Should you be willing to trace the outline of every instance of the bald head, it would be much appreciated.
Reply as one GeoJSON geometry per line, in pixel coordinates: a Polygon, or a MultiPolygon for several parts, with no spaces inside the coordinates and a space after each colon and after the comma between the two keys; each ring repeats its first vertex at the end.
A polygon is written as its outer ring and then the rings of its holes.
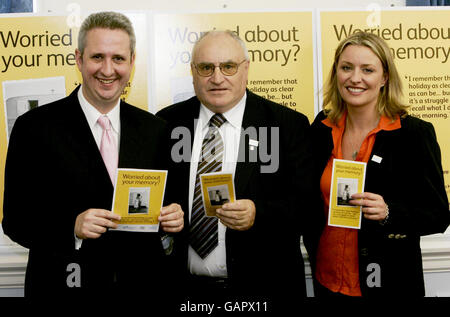
{"type": "Polygon", "coordinates": [[[219,38],[224,36],[228,36],[232,39],[236,41],[241,47],[243,53],[246,60],[249,60],[249,55],[248,51],[244,42],[235,32],[228,30],[211,30],[213,31],[209,31],[202,33],[201,37],[198,39],[193,48],[192,53],[191,60],[195,60],[196,51],[197,51],[199,45],[202,41],[204,39],[207,37],[217,37],[219,38]]]}
{"type": "Polygon", "coordinates": [[[193,78],[194,89],[197,97],[204,106],[216,113],[223,113],[235,107],[245,94],[248,76],[249,65],[248,54],[244,44],[235,33],[228,31],[211,31],[206,33],[198,40],[193,49],[191,61],[191,67],[193,78]],[[237,71],[230,74],[221,70],[221,67],[226,67],[231,64],[237,66],[237,71]],[[198,69],[205,66],[214,71],[206,75],[200,75],[198,69]]]}

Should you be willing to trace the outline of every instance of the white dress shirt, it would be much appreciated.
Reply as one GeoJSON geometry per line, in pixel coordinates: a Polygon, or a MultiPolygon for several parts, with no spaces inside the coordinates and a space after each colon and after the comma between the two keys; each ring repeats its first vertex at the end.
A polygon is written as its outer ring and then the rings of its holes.
{"type": "MultiPolygon", "coordinates": [[[[78,92],[78,96],[79,102],[87,120],[92,133],[98,147],[100,150],[100,144],[102,136],[103,130],[97,121],[99,117],[103,115],[92,105],[86,100],[82,92],[82,88],[81,86],[78,92]]],[[[116,105],[110,112],[105,115],[109,118],[112,127],[113,137],[119,152],[120,140],[120,98],[116,105]]]]}
{"type": "MultiPolygon", "coordinates": [[[[219,131],[224,143],[224,155],[222,163],[222,172],[231,173],[235,172],[238,155],[240,135],[246,100],[246,93],[238,104],[228,111],[223,114],[227,121],[220,127],[219,131]]],[[[197,254],[191,246],[189,246],[188,257],[188,267],[191,274],[197,275],[219,277],[227,277],[225,238],[226,227],[219,221],[218,236],[218,245],[204,260],[197,254]]],[[[209,120],[215,113],[211,111],[202,104],[200,108],[199,119],[196,124],[195,131],[190,168],[189,197],[189,220],[191,217],[193,196],[195,185],[198,162],[202,146],[203,140],[209,128],[209,120]]]]}
{"type": "MultiPolygon", "coordinates": [[[[80,105],[88,123],[98,148],[100,149],[100,146],[103,130],[97,121],[99,117],[103,115],[92,105],[87,101],[82,92],[82,88],[81,86],[77,94],[80,105]]],[[[108,117],[111,123],[111,127],[114,140],[117,146],[119,152],[120,140],[120,98],[116,105],[110,112],[104,115],[108,117]]],[[[79,239],[75,234],[75,249],[79,249],[82,244],[82,239],[79,239]]]]}

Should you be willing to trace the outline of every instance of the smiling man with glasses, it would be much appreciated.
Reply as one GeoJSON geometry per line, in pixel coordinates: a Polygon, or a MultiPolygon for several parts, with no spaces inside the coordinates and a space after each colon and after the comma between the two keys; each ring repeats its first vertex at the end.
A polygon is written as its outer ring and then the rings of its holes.
{"type": "Polygon", "coordinates": [[[231,31],[229,32],[207,32],[196,44],[193,50],[191,68],[195,92],[198,98],[208,109],[215,113],[223,113],[234,107],[245,95],[248,76],[249,64],[248,52],[245,48],[245,44],[231,31]],[[217,67],[221,71],[216,71],[217,67]]]}
{"type": "MultiPolygon", "coordinates": [[[[223,295],[236,295],[259,296],[269,300],[282,300],[284,308],[305,296],[305,280],[302,256],[299,247],[302,228],[307,226],[308,201],[312,190],[312,163],[307,135],[309,128],[308,119],[302,114],[262,98],[246,89],[250,62],[245,44],[233,31],[211,31],[203,34],[192,50],[191,69],[196,96],[190,99],[163,109],[157,114],[167,120],[174,136],[180,130],[190,131],[190,148],[184,150],[191,151],[189,164],[172,157],[177,189],[168,192],[180,193],[177,199],[186,211],[186,239],[177,242],[186,245],[187,288],[184,292],[217,300],[223,295]],[[233,173],[237,201],[225,203],[217,212],[217,218],[204,217],[203,203],[198,197],[198,174],[213,172],[233,173]],[[265,164],[258,147],[269,151],[279,162],[278,169],[264,173],[261,168],[265,164]],[[214,169],[208,170],[204,148],[212,146],[214,169]],[[251,129],[258,132],[248,134],[251,129]]],[[[177,139],[172,139],[172,149],[176,149],[177,139]]],[[[241,300],[251,299],[244,296],[241,300]]]]}

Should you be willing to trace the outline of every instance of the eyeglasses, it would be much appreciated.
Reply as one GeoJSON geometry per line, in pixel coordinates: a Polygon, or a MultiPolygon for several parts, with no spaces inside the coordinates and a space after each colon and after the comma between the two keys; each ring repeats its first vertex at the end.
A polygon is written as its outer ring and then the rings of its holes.
{"type": "Polygon", "coordinates": [[[212,63],[205,63],[193,64],[197,71],[197,72],[200,76],[207,77],[212,76],[216,68],[218,66],[220,70],[223,75],[228,76],[232,76],[236,74],[240,65],[246,61],[246,59],[243,60],[243,61],[239,63],[231,62],[227,62],[221,63],[217,66],[215,65],[212,63]]]}

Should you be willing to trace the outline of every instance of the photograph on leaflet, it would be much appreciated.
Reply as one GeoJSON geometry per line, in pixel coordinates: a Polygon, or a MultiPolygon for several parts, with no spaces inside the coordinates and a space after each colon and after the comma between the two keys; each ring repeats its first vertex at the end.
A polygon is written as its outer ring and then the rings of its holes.
{"type": "Polygon", "coordinates": [[[348,202],[351,200],[351,196],[356,193],[357,193],[358,183],[358,179],[348,178],[338,178],[337,181],[337,205],[340,206],[350,206],[352,205],[348,202]]]}
{"type": "Polygon", "coordinates": [[[130,187],[129,190],[129,203],[128,214],[148,214],[149,210],[150,192],[150,187],[138,188],[130,187]]]}
{"type": "Polygon", "coordinates": [[[210,201],[212,206],[221,206],[227,202],[229,202],[229,195],[228,186],[226,185],[222,185],[218,186],[208,187],[207,189],[210,201]]]}

